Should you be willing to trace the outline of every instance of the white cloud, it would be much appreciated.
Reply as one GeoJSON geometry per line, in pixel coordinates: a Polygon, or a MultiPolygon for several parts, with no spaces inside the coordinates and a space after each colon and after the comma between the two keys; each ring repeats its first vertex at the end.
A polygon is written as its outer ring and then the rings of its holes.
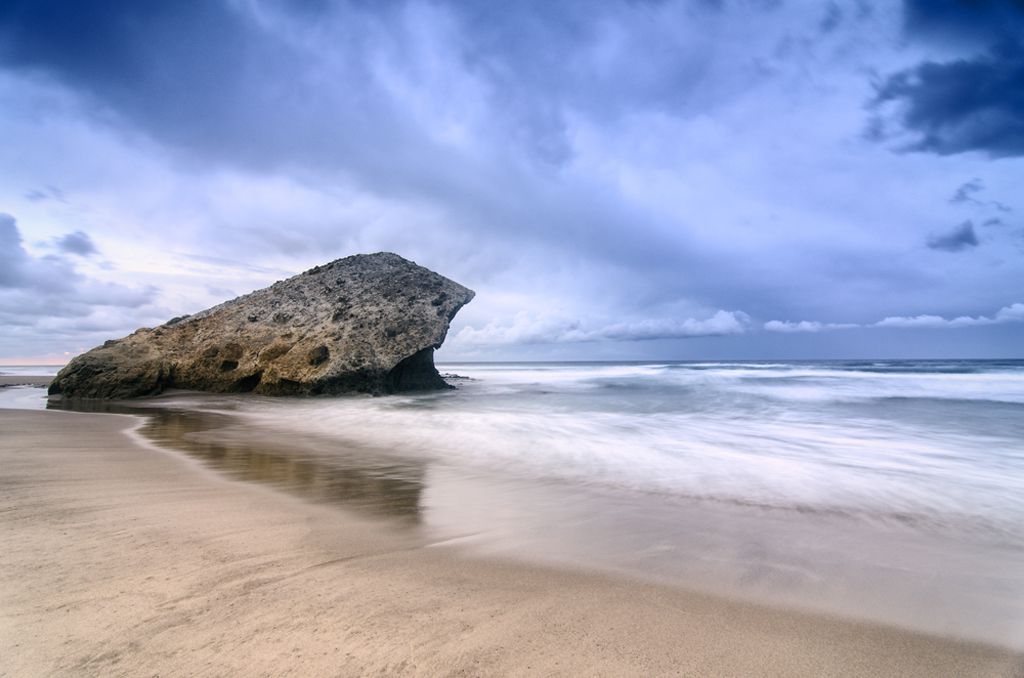
{"type": "Polygon", "coordinates": [[[797,322],[772,320],[764,323],[764,329],[768,331],[787,333],[814,333],[824,331],[847,329],[859,327],[859,325],[851,323],[824,323],[816,321],[803,321],[797,322]]]}
{"type": "Polygon", "coordinates": [[[916,328],[950,328],[982,326],[1024,321],[1024,303],[1017,303],[1002,308],[992,316],[961,316],[950,319],[935,315],[923,315],[907,317],[888,317],[874,324],[877,327],[916,328]]]}
{"type": "Polygon", "coordinates": [[[996,322],[1011,322],[1024,321],[1024,303],[1017,303],[1004,307],[997,312],[996,317],[996,322]]]}
{"type": "Polygon", "coordinates": [[[60,254],[34,255],[24,247],[18,225],[12,216],[0,212],[0,326],[5,328],[0,335],[0,355],[26,355],[26,345],[33,351],[45,351],[51,355],[72,346],[78,350],[108,338],[125,334],[146,321],[167,319],[163,311],[154,304],[160,293],[155,286],[130,287],[92,277],[77,269],[82,257],[96,252],[81,244],[92,246],[91,239],[83,232],[74,233],[72,252],[77,257],[74,261],[60,254]]]}
{"type": "Polygon", "coordinates": [[[555,317],[537,317],[524,312],[518,313],[510,324],[491,322],[478,329],[469,325],[460,330],[452,340],[453,345],[502,345],[525,344],[672,339],[740,334],[745,332],[750,319],[745,312],[720,310],[708,318],[700,320],[694,318],[678,319],[646,319],[589,327],[577,320],[555,317]]]}
{"type": "MultiPolygon", "coordinates": [[[[916,316],[907,316],[887,317],[873,325],[879,327],[916,328],[934,328],[951,326],[952,322],[940,316],[934,315],[920,315],[916,316]]],[[[958,320],[972,320],[969,318],[965,317],[958,320]]]]}
{"type": "MultiPolygon", "coordinates": [[[[996,309],[1024,277],[1015,228],[980,228],[1016,192],[1020,171],[1018,160],[892,152],[863,136],[873,77],[916,64],[920,55],[906,49],[899,10],[852,13],[825,35],[818,26],[825,10],[800,3],[561,3],[507,8],[500,20],[457,3],[313,3],[317,8],[258,1],[186,3],[155,13],[130,3],[89,14],[109,30],[77,32],[84,43],[66,41],[49,18],[21,33],[26,59],[0,63],[0,123],[7,152],[0,154],[0,206],[18,215],[30,261],[18,270],[38,287],[66,284],[62,294],[0,293],[0,310],[16,308],[25,332],[0,337],[20,357],[56,336],[37,316],[59,317],[78,347],[93,341],[71,318],[89,317],[103,301],[116,305],[109,332],[200,309],[320,263],[356,252],[395,251],[478,291],[477,299],[455,319],[451,338],[499,346],[490,355],[599,357],[712,355],[719,350],[761,357],[764,337],[752,332],[729,341],[684,341],[685,337],[743,332],[746,317],[715,309],[756,309],[760,318],[879,318],[908,309],[928,308],[936,328],[963,308],[996,309]],[[939,255],[924,246],[932,230],[969,220],[983,243],[967,256],[939,255]],[[948,202],[951,191],[983,176],[985,201],[948,202]],[[88,254],[90,245],[66,243],[67,233],[87,233],[103,256],[66,256],[57,241],[88,254]],[[75,68],[75,54],[98,53],[96,69],[75,68]],[[653,341],[624,346],[619,341],[677,337],[675,348],[653,341]],[[44,257],[56,251],[76,281],[44,257]]],[[[836,322],[771,320],[763,331],[803,333],[823,352],[847,350],[836,322]]],[[[1016,337],[998,338],[1012,354],[1016,337]]],[[[0,282],[14,270],[0,265],[0,282]]]]}
{"type": "Polygon", "coordinates": [[[797,322],[773,320],[763,324],[766,331],[788,333],[812,333],[861,327],[904,328],[951,328],[994,325],[1015,322],[1024,322],[1024,303],[1015,303],[999,310],[992,316],[962,316],[951,318],[928,314],[915,316],[891,316],[870,325],[862,325],[851,323],[824,323],[817,321],[801,321],[797,322]]]}

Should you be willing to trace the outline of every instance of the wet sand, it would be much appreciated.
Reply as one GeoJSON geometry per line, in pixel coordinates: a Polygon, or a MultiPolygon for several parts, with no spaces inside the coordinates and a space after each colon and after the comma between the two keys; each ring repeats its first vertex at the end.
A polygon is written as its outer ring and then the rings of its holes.
{"type": "Polygon", "coordinates": [[[264,486],[227,479],[183,456],[142,445],[124,433],[139,423],[132,417],[56,412],[0,411],[0,675],[411,675],[1024,676],[1024,657],[1001,649],[873,625],[729,601],[676,588],[470,556],[449,545],[432,545],[397,521],[362,518],[335,507],[312,504],[264,486]]]}

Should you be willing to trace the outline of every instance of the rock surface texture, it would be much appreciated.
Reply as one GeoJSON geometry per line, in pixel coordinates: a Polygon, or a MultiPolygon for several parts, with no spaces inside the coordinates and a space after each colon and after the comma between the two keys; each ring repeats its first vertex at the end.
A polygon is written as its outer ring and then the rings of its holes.
{"type": "Polygon", "coordinates": [[[48,392],[74,398],[127,398],[156,394],[168,388],[223,392],[253,392],[269,395],[335,394],[349,392],[387,393],[401,391],[450,388],[433,366],[433,351],[443,343],[453,316],[475,296],[471,290],[393,253],[379,253],[343,258],[193,315],[174,319],[157,328],[143,328],[122,339],[110,341],[73,359],[54,379],[48,392]]]}

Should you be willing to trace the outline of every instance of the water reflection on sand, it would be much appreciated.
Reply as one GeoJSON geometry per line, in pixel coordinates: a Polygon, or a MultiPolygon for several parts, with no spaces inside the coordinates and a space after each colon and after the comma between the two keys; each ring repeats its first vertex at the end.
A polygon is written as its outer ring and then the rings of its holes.
{"type": "MultiPolygon", "coordinates": [[[[474,389],[466,387],[460,396],[444,395],[382,401],[352,398],[263,401],[255,397],[179,393],[130,403],[51,401],[48,408],[144,416],[139,433],[157,446],[177,450],[232,478],[265,484],[308,499],[390,521],[404,529],[414,529],[432,543],[450,542],[476,553],[621,572],[723,594],[1019,646],[1024,615],[1024,548],[973,530],[934,529],[928,522],[883,520],[869,512],[785,510],[751,502],[727,502],[618,489],[473,464],[445,448],[444,422],[457,405],[473,402],[474,389]],[[278,412],[308,423],[314,434],[280,426],[270,415],[278,412]],[[381,417],[392,411],[404,412],[403,417],[381,417]],[[411,431],[398,430],[400,423],[417,427],[411,431]],[[328,420],[324,412],[347,413],[328,420]]],[[[531,452],[542,457],[550,452],[542,447],[531,452]]]]}
{"type": "Polygon", "coordinates": [[[421,499],[425,469],[423,460],[404,459],[344,446],[338,442],[293,436],[275,436],[269,431],[257,431],[242,425],[230,415],[162,405],[158,398],[141,405],[107,401],[49,401],[46,408],[92,413],[128,414],[146,417],[138,433],[154,444],[182,452],[235,479],[266,484],[316,502],[333,504],[379,517],[394,518],[408,524],[418,524],[421,519],[421,499]]]}

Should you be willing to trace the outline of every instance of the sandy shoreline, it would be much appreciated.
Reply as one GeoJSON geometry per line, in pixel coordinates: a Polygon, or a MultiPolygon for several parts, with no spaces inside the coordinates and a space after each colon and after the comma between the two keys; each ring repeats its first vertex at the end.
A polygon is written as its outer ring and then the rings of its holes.
{"type": "Polygon", "coordinates": [[[871,625],[732,602],[667,587],[471,557],[447,547],[431,547],[412,533],[386,523],[359,519],[333,508],[313,505],[266,488],[225,479],[184,458],[139,445],[123,434],[136,423],[134,418],[57,412],[0,411],[0,646],[0,675],[470,675],[792,675],[1015,676],[1024,671],[1024,658],[996,648],[871,625]]]}

